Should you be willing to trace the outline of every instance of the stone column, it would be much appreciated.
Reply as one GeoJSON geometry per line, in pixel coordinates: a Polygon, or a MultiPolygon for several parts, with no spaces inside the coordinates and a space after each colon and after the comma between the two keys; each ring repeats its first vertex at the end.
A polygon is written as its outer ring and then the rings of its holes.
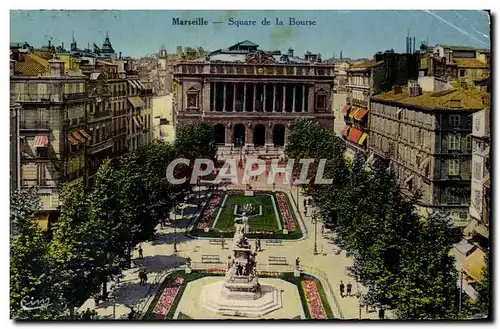
{"type": "Polygon", "coordinates": [[[273,87],[273,99],[272,112],[276,112],[276,107],[275,109],[276,105],[276,85],[274,82],[273,87]]]}
{"type": "Polygon", "coordinates": [[[216,102],[217,96],[216,98],[217,94],[217,87],[216,89],[217,84],[218,83],[214,82],[210,84],[213,85],[214,91],[214,102],[212,106],[213,106],[213,110],[216,111],[217,111],[217,106],[216,108],[217,100],[216,102]]]}
{"type": "Polygon", "coordinates": [[[312,86],[308,86],[308,106],[307,104],[308,110],[312,110],[310,111],[314,112],[314,85],[310,85],[312,86]]]}
{"type": "Polygon", "coordinates": [[[266,85],[268,84],[264,84],[263,87],[263,93],[262,110],[264,112],[266,112],[266,85]]]}
{"type": "Polygon", "coordinates": [[[231,123],[227,123],[225,126],[225,143],[228,147],[229,146],[233,144],[232,137],[233,126],[231,123]]]}
{"type": "MultiPolygon", "coordinates": [[[[245,142],[248,146],[248,144],[252,144],[253,140],[253,135],[252,133],[253,129],[253,125],[250,123],[252,122],[247,122],[246,126],[245,124],[246,130],[245,137],[246,141],[245,142]]],[[[254,89],[255,91],[255,86],[254,89]]]]}
{"type": "Polygon", "coordinates": [[[283,99],[282,106],[282,112],[285,112],[286,90],[286,84],[284,84],[283,86],[283,90],[282,101],[283,99]]]}
{"type": "Polygon", "coordinates": [[[255,84],[253,84],[253,108],[252,112],[255,112],[256,110],[256,91],[257,87],[256,89],[257,85],[255,84]]]}
{"type": "Polygon", "coordinates": [[[242,112],[245,112],[246,110],[246,99],[247,89],[247,85],[248,84],[244,83],[244,90],[243,105],[242,112]]]}
{"type": "Polygon", "coordinates": [[[227,111],[226,110],[226,83],[224,83],[223,86],[223,112],[227,111]]]}
{"type": "Polygon", "coordinates": [[[296,92],[296,85],[294,85],[293,88],[293,99],[292,108],[292,112],[295,112],[295,108],[296,92]]]}
{"type": "Polygon", "coordinates": [[[304,107],[306,106],[305,101],[305,85],[302,85],[302,107],[301,112],[307,112],[306,108],[304,107]]]}
{"type": "Polygon", "coordinates": [[[236,83],[233,83],[233,111],[235,112],[237,111],[236,98],[237,100],[236,93],[237,89],[236,87],[236,83]]]}

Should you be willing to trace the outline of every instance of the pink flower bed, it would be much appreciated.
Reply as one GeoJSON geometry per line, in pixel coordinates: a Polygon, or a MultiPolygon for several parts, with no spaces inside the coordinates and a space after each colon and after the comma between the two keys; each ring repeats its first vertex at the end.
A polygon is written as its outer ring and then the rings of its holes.
{"type": "Polygon", "coordinates": [[[163,318],[167,315],[173,304],[180,288],[180,286],[185,280],[181,277],[177,277],[171,286],[165,288],[162,293],[155,307],[153,312],[158,320],[159,319],[163,318]]]}
{"type": "Polygon", "coordinates": [[[310,314],[312,319],[327,319],[326,313],[315,282],[311,280],[304,280],[301,284],[302,288],[304,292],[307,305],[310,314]]]}
{"type": "Polygon", "coordinates": [[[261,271],[260,270],[259,275],[264,276],[275,277],[279,277],[281,273],[280,272],[270,271],[261,271]]]}
{"type": "Polygon", "coordinates": [[[205,209],[198,223],[197,228],[199,229],[203,229],[207,227],[217,206],[218,206],[222,198],[221,194],[219,193],[214,193],[211,198],[209,203],[205,209]]]}
{"type": "Polygon", "coordinates": [[[204,272],[204,273],[209,274],[225,274],[226,272],[226,271],[222,269],[213,268],[211,269],[206,269],[204,272]]]}
{"type": "Polygon", "coordinates": [[[292,231],[295,230],[295,224],[292,217],[291,216],[286,198],[286,196],[282,193],[277,193],[276,195],[278,202],[279,208],[282,214],[284,222],[285,227],[288,231],[292,231]]]}

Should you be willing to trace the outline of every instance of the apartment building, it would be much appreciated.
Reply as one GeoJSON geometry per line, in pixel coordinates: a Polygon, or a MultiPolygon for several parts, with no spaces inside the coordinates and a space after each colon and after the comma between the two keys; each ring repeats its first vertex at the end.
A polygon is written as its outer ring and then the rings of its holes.
{"type": "Polygon", "coordinates": [[[19,133],[19,153],[19,165],[14,171],[19,170],[19,187],[37,186],[42,202],[42,211],[40,215],[44,226],[57,217],[59,205],[59,191],[61,184],[83,176],[87,183],[105,159],[138,149],[152,141],[152,87],[143,85],[139,80],[136,72],[131,71],[120,60],[95,58],[93,65],[84,59],[77,70],[65,69],[65,62],[58,60],[58,54],[53,52],[53,59],[46,60],[24,49],[12,52],[11,69],[11,102],[19,103],[21,107],[18,111],[19,133]]]}
{"type": "Polygon", "coordinates": [[[370,110],[371,97],[376,94],[390,90],[392,86],[401,83],[418,76],[418,67],[419,55],[415,53],[397,54],[392,50],[377,53],[372,60],[352,64],[347,71],[347,88],[346,103],[342,109],[345,125],[341,132],[341,136],[345,139],[347,148],[346,154],[350,157],[354,157],[355,153],[359,153],[366,157],[368,156],[369,134],[370,110]]]}
{"type": "Polygon", "coordinates": [[[416,81],[409,81],[407,87],[395,86],[392,91],[374,96],[371,101],[370,142],[370,152],[393,168],[403,189],[408,192],[419,190],[422,194],[419,205],[424,215],[439,209],[447,213],[456,226],[466,226],[470,199],[472,144],[470,135],[472,131],[472,113],[483,110],[489,106],[489,95],[476,88],[463,84],[455,88],[447,82],[434,77],[421,77],[416,81]]]}
{"type": "Polygon", "coordinates": [[[489,238],[490,199],[491,184],[490,179],[491,162],[490,157],[490,110],[488,106],[484,110],[474,113],[472,117],[472,168],[471,191],[471,203],[469,209],[469,214],[471,221],[464,232],[471,237],[476,234],[481,235],[485,246],[489,238]]]}
{"type": "Polygon", "coordinates": [[[11,102],[10,105],[10,171],[10,191],[20,190],[20,182],[21,180],[19,175],[20,173],[20,152],[19,148],[20,144],[20,134],[19,130],[20,126],[19,121],[19,117],[21,109],[22,108],[20,104],[11,102]]]}

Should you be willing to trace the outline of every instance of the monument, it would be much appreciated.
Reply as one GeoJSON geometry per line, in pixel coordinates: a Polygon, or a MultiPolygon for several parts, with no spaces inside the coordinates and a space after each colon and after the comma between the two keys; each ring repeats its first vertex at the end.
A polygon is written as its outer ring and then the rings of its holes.
{"type": "Polygon", "coordinates": [[[278,309],[282,308],[282,300],[281,291],[275,287],[268,285],[260,285],[258,278],[256,256],[256,251],[252,251],[251,247],[246,235],[249,231],[248,217],[244,214],[240,217],[235,219],[235,233],[232,246],[233,254],[229,256],[226,273],[223,280],[204,286],[200,297],[201,305],[207,309],[220,314],[231,316],[258,317],[278,309]]]}

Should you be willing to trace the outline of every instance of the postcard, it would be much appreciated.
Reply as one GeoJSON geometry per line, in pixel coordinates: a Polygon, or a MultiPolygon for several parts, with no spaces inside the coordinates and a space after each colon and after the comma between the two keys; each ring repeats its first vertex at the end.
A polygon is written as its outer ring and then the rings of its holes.
{"type": "Polygon", "coordinates": [[[10,315],[13,320],[145,321],[210,320],[490,320],[490,194],[491,19],[489,11],[381,10],[252,11],[96,10],[12,10],[10,16],[10,315]]]}

